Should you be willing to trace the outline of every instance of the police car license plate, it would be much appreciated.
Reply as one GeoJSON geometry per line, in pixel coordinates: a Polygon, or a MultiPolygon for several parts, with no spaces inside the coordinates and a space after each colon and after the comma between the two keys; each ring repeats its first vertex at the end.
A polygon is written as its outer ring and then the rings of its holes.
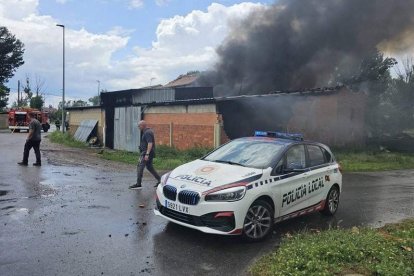
{"type": "Polygon", "coordinates": [[[176,203],[175,202],[171,202],[167,200],[165,200],[165,207],[172,210],[183,213],[188,214],[189,212],[189,208],[188,206],[184,206],[176,203]]]}

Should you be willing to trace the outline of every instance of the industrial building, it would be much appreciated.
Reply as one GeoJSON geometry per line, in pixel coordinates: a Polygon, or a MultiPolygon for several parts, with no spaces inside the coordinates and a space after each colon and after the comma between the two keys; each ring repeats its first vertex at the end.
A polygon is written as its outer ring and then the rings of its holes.
{"type": "Polygon", "coordinates": [[[137,151],[140,143],[140,132],[137,126],[138,120],[146,120],[148,124],[155,132],[157,144],[171,146],[180,149],[186,149],[194,147],[216,147],[230,139],[251,135],[257,129],[304,133],[305,139],[321,141],[333,146],[361,145],[365,143],[364,124],[364,115],[366,98],[364,94],[352,91],[343,86],[337,87],[310,89],[299,91],[282,91],[260,95],[248,95],[228,97],[213,97],[213,87],[155,87],[101,93],[101,107],[86,107],[68,108],[69,116],[70,132],[74,133],[82,120],[89,119],[97,120],[97,134],[99,141],[107,147],[119,150],[137,151]]]}

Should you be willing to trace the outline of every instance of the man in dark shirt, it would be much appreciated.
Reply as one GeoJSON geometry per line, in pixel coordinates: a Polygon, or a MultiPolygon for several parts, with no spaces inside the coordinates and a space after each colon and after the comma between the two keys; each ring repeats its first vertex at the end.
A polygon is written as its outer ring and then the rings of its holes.
{"type": "Polygon", "coordinates": [[[157,181],[156,186],[160,183],[160,177],[153,167],[153,159],[155,156],[155,140],[153,131],[147,127],[146,122],[142,120],[142,121],[138,122],[138,128],[143,132],[140,145],[139,150],[140,148],[140,154],[139,161],[137,167],[137,180],[136,184],[130,186],[129,189],[141,189],[143,185],[141,185],[143,174],[145,166],[151,174],[155,177],[157,181]]]}
{"type": "Polygon", "coordinates": [[[42,127],[39,121],[34,117],[34,113],[28,113],[29,120],[30,118],[31,120],[29,126],[29,131],[24,148],[23,160],[17,164],[24,166],[27,166],[28,164],[29,153],[31,148],[33,147],[36,157],[36,163],[33,163],[33,166],[41,166],[41,161],[40,148],[39,150],[41,139],[41,129],[42,127]]]}

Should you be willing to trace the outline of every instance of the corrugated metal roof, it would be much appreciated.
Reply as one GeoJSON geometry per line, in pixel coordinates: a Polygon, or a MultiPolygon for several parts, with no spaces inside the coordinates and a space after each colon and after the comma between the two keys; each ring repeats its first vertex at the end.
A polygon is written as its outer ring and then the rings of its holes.
{"type": "Polygon", "coordinates": [[[102,106],[100,105],[98,106],[85,106],[79,107],[81,106],[77,107],[65,107],[65,110],[77,110],[92,109],[102,109],[102,106]]]}
{"type": "Polygon", "coordinates": [[[134,93],[132,96],[132,104],[143,104],[155,102],[160,102],[171,101],[175,99],[175,90],[172,88],[159,88],[155,89],[146,89],[140,90],[140,93],[134,93]]]}
{"type": "Polygon", "coordinates": [[[176,79],[175,80],[170,82],[163,87],[178,87],[187,86],[195,82],[199,75],[197,74],[193,74],[191,75],[186,75],[180,76],[176,79]]]}
{"type": "Polygon", "coordinates": [[[74,137],[77,141],[86,142],[94,129],[97,125],[98,124],[98,120],[94,120],[90,119],[89,120],[85,120],[81,121],[80,125],[76,131],[74,137]]]}
{"type": "Polygon", "coordinates": [[[173,105],[198,104],[213,103],[215,102],[234,100],[239,99],[243,99],[265,97],[269,97],[283,95],[300,94],[298,95],[307,94],[315,95],[320,94],[329,94],[340,90],[346,86],[337,86],[335,87],[329,87],[306,89],[301,90],[283,91],[276,91],[264,94],[248,95],[229,96],[204,98],[199,98],[180,100],[172,100],[161,102],[153,102],[148,105],[152,106],[173,105]]]}

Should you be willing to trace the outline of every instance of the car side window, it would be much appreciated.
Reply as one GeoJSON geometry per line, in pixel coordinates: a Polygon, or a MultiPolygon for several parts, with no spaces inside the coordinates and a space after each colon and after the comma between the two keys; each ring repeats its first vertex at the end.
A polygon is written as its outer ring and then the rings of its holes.
{"type": "Polygon", "coordinates": [[[286,168],[289,169],[304,169],[306,165],[305,149],[304,145],[295,145],[288,150],[286,154],[286,168]]]}
{"type": "Polygon", "coordinates": [[[307,147],[309,156],[309,167],[312,167],[324,164],[325,163],[325,159],[324,154],[319,146],[312,145],[308,145],[307,147]]]}
{"type": "Polygon", "coordinates": [[[276,166],[273,171],[274,175],[278,175],[283,173],[284,167],[284,157],[282,158],[281,159],[276,166]]]}

